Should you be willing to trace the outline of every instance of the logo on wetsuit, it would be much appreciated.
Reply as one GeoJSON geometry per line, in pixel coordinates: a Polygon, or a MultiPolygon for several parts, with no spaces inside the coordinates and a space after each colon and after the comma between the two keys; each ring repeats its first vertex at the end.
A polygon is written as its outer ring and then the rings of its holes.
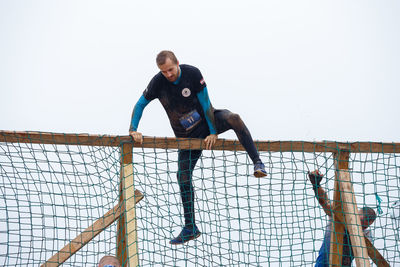
{"type": "Polygon", "coordinates": [[[191,94],[191,92],[189,88],[184,88],[182,91],[182,95],[185,97],[189,97],[191,94]]]}
{"type": "Polygon", "coordinates": [[[191,129],[195,126],[201,121],[201,117],[197,110],[194,110],[186,114],[180,118],[180,122],[181,124],[185,129],[187,131],[191,129]]]}

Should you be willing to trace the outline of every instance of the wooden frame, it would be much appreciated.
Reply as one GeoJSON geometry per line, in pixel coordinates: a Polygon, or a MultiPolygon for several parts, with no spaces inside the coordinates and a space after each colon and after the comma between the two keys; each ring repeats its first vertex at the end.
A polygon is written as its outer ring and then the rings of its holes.
{"type": "Polygon", "coordinates": [[[335,185],[333,206],[332,227],[331,233],[330,256],[329,260],[330,266],[341,266],[342,264],[343,245],[345,230],[348,232],[352,246],[353,254],[355,258],[356,266],[364,266],[369,267],[370,263],[369,258],[371,258],[376,265],[380,267],[388,267],[389,265],[383,257],[364,234],[361,225],[360,217],[358,215],[358,209],[356,201],[349,171],[349,151],[345,147],[341,146],[338,152],[334,153],[335,167],[335,185]]]}
{"type": "Polygon", "coordinates": [[[130,141],[130,138],[119,138],[119,137],[70,134],[42,133],[35,132],[22,132],[0,131],[0,142],[19,143],[51,144],[66,145],[106,146],[121,146],[120,197],[119,204],[108,212],[85,230],[68,244],[55,254],[42,265],[48,267],[58,266],[63,263],[78,251],[102,231],[119,218],[117,229],[117,255],[121,263],[130,267],[139,265],[138,255],[136,226],[137,228],[135,206],[143,197],[141,192],[134,189],[133,180],[133,175],[132,154],[133,144],[129,142],[122,143],[120,139],[130,141]]]}
{"type": "MultiPolygon", "coordinates": [[[[400,153],[400,143],[357,142],[345,143],[347,142],[332,142],[328,141],[320,142],[292,141],[255,141],[258,151],[285,152],[330,152],[334,153],[344,148],[351,153],[400,153]]],[[[76,145],[99,146],[108,146],[119,147],[121,143],[132,142],[132,138],[128,136],[94,135],[84,134],[71,134],[55,133],[33,132],[0,131],[0,142],[23,143],[53,144],[76,145]]],[[[204,143],[203,139],[169,138],[144,137],[143,145],[134,144],[134,147],[169,149],[205,149],[204,143]]],[[[216,143],[213,147],[213,150],[229,150],[244,151],[242,145],[236,140],[218,139],[216,143]]]]}
{"type": "MultiPolygon", "coordinates": [[[[373,245],[364,233],[364,238],[369,256],[375,264],[379,267],[390,267],[390,265],[388,263],[380,253],[373,245]]],[[[334,214],[336,214],[336,218],[335,218],[338,222],[345,223],[345,220],[342,212],[338,212],[334,214]]]]}
{"type": "MultiPolygon", "coordinates": [[[[329,152],[334,153],[336,172],[333,217],[330,258],[331,265],[340,265],[343,243],[343,236],[346,225],[353,226],[348,228],[351,241],[357,248],[354,252],[357,266],[369,266],[369,261],[366,257],[367,253],[378,266],[390,266],[368,239],[357,238],[362,231],[359,218],[352,211],[357,210],[348,168],[349,153],[400,153],[400,143],[356,142],[349,143],[339,142],[270,141],[255,141],[258,151],[285,152],[329,152]]],[[[132,175],[133,171],[132,162],[132,151],[133,147],[168,149],[205,149],[203,139],[167,138],[145,137],[141,145],[133,144],[131,136],[125,136],[51,133],[37,132],[0,131],[0,142],[48,144],[121,147],[121,169],[120,202],[124,210],[122,214],[119,206],[114,208],[120,213],[113,218],[119,218],[117,242],[118,246],[117,254],[121,262],[127,262],[130,267],[138,265],[135,204],[143,197],[136,196],[137,192],[134,188],[132,175]],[[128,198],[133,195],[137,197],[128,198]]],[[[244,151],[242,145],[236,140],[218,139],[212,150],[229,150],[244,151]]],[[[72,242],[51,258],[58,257],[63,253],[69,257],[76,248],[73,248],[72,242]]],[[[94,227],[99,227],[94,225],[88,228],[79,236],[77,240],[91,240],[94,236],[88,237],[84,234],[87,230],[93,232],[94,227]]],[[[86,244],[81,242],[82,246],[86,244]]]]}
{"type": "MultiPolygon", "coordinates": [[[[109,226],[118,219],[125,210],[124,203],[120,202],[117,206],[110,210],[104,215],[87,228],[79,235],[75,238],[68,244],[62,248],[59,252],[55,254],[44,263],[40,267],[55,267],[60,265],[70,258],[73,255],[88,243],[101,232],[109,226]]],[[[137,203],[143,198],[143,194],[139,191],[135,190],[134,194],[136,203],[137,203]]]]}
{"type": "Polygon", "coordinates": [[[121,159],[120,201],[125,204],[124,216],[121,216],[118,223],[117,250],[117,256],[123,265],[131,267],[139,265],[138,251],[137,232],[136,210],[135,207],[136,201],[135,201],[132,157],[132,150],[133,148],[132,143],[124,143],[121,147],[121,159]]]}

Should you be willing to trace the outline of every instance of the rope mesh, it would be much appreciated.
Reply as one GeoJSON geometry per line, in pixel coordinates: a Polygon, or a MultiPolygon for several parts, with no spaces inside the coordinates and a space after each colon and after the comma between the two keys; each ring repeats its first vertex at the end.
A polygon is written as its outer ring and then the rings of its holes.
{"type": "MultiPolygon", "coordinates": [[[[260,179],[252,176],[253,166],[245,152],[236,150],[204,151],[194,170],[195,206],[197,224],[202,234],[199,238],[182,246],[171,246],[168,241],[177,235],[184,224],[182,207],[176,175],[177,167],[177,149],[134,148],[133,158],[134,186],[144,194],[144,198],[136,207],[139,259],[140,266],[311,266],[317,257],[329,219],[317,202],[306,172],[318,169],[325,175],[322,184],[332,200],[335,176],[334,158],[331,152],[260,152],[261,159],[266,163],[268,176],[260,179]]],[[[41,265],[119,202],[120,160],[120,148],[111,146],[60,145],[0,142],[0,266],[20,266],[41,265]]],[[[368,206],[381,211],[376,221],[370,228],[373,234],[373,244],[393,267],[400,264],[400,205],[396,204],[400,202],[400,155],[393,153],[351,153],[349,166],[356,199],[359,207],[368,206]]],[[[114,222],[64,263],[63,266],[94,266],[104,254],[117,254],[117,226],[114,222]]]]}

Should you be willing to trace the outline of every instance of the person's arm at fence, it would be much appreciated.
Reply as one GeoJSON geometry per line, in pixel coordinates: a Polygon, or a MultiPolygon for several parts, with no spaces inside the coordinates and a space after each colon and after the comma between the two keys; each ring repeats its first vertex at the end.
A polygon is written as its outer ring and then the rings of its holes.
{"type": "Polygon", "coordinates": [[[142,143],[143,139],[142,135],[140,132],[136,132],[139,124],[140,119],[141,119],[144,108],[151,102],[148,100],[142,95],[136,104],[133,110],[131,118],[131,122],[129,130],[129,134],[131,135],[135,142],[142,143]]]}
{"type": "Polygon", "coordinates": [[[207,87],[204,87],[202,91],[197,94],[198,99],[203,109],[204,114],[209,128],[210,134],[210,135],[205,138],[206,149],[211,149],[211,147],[215,144],[218,137],[215,122],[214,114],[214,110],[212,107],[208,94],[207,87]]]}
{"type": "Polygon", "coordinates": [[[323,175],[317,170],[316,170],[312,172],[308,172],[308,176],[311,183],[312,183],[313,189],[315,196],[325,212],[328,216],[332,216],[332,207],[330,201],[326,192],[320,185],[321,182],[323,178],[323,175]]]}

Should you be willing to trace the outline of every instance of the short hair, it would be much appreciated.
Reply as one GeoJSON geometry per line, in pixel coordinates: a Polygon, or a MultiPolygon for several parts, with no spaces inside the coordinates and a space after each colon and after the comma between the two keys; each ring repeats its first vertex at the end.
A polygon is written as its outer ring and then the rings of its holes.
{"type": "Polygon", "coordinates": [[[156,58],[156,62],[158,66],[165,64],[167,58],[171,59],[171,61],[175,64],[179,63],[175,55],[172,51],[166,50],[164,50],[159,53],[158,54],[156,58]]]}
{"type": "Polygon", "coordinates": [[[108,255],[104,256],[103,256],[99,262],[98,266],[103,267],[101,266],[107,265],[111,265],[111,264],[116,266],[117,267],[121,267],[121,264],[118,258],[114,256],[108,255]]]}
{"type": "Polygon", "coordinates": [[[369,207],[363,207],[362,210],[362,212],[364,219],[365,220],[370,224],[375,221],[375,220],[377,216],[374,210],[375,209],[373,209],[369,207]]]}

